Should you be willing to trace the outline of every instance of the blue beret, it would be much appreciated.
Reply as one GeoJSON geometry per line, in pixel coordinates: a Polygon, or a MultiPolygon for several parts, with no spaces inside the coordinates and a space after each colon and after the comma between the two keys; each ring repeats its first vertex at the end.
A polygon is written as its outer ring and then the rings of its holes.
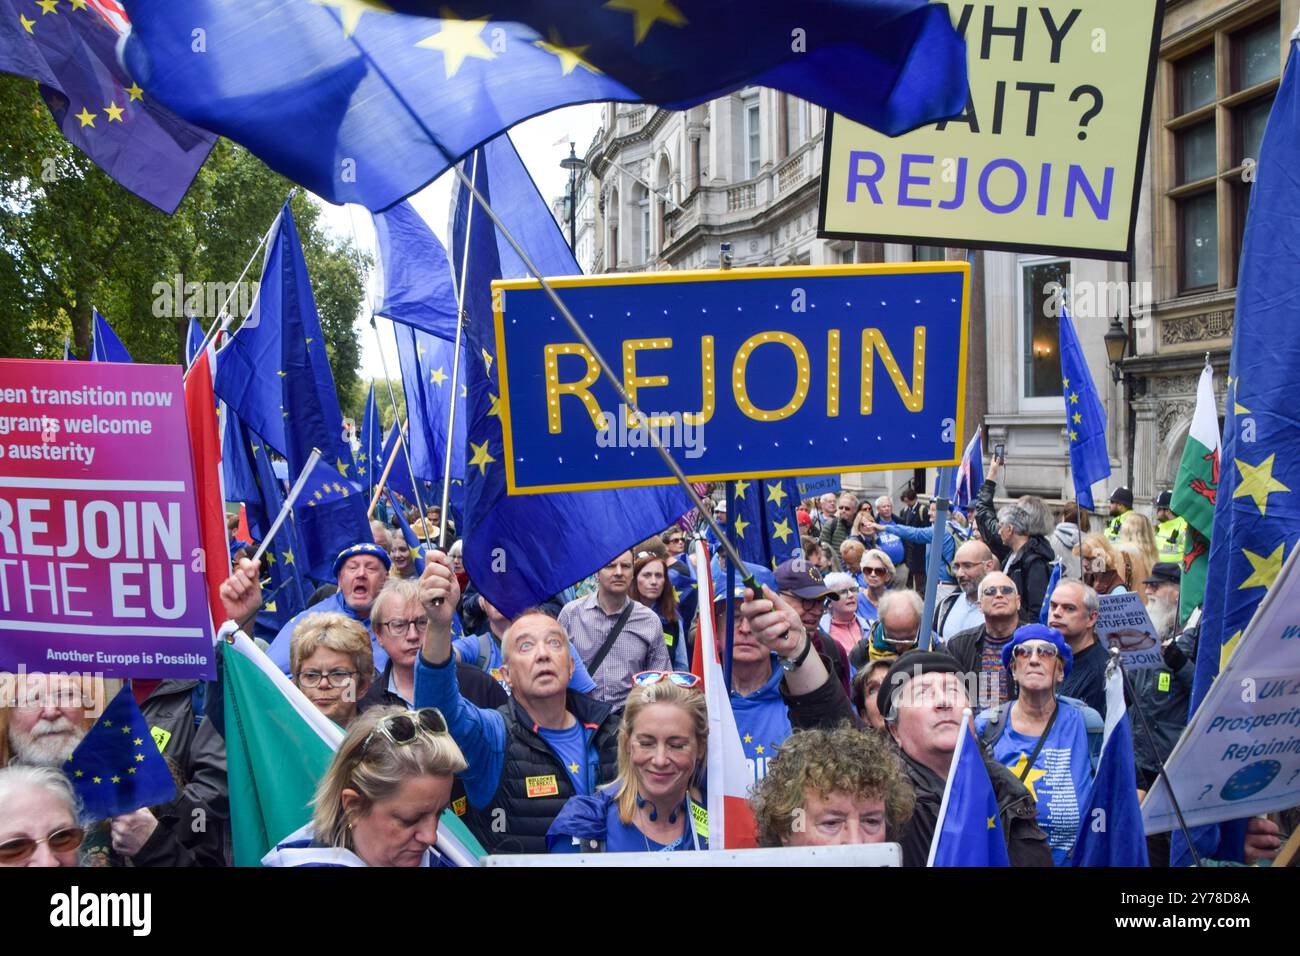
{"type": "Polygon", "coordinates": [[[344,564],[351,557],[362,555],[373,556],[382,562],[386,570],[391,569],[391,558],[384,549],[374,543],[360,543],[349,547],[340,552],[333,565],[333,573],[336,578],[344,564]]]}
{"type": "Polygon", "coordinates": [[[1001,658],[1004,666],[1010,673],[1011,658],[1017,645],[1030,641],[1038,640],[1050,643],[1057,647],[1058,653],[1064,663],[1064,676],[1068,677],[1073,667],[1073,656],[1068,644],[1059,631],[1041,624],[1029,624],[1018,628],[1002,650],[1001,658]]]}

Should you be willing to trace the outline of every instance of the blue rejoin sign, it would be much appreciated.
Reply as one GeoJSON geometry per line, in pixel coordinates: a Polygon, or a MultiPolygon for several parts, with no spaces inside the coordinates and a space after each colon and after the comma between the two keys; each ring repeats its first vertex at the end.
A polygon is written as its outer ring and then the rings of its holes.
{"type": "Polygon", "coordinates": [[[650,443],[650,431],[694,480],[821,474],[956,463],[962,430],[969,268],[964,261],[612,275],[555,280],[553,284],[647,419],[639,422],[600,373],[596,362],[537,283],[518,279],[493,283],[508,489],[516,494],[668,483],[674,479],[650,443]]]}

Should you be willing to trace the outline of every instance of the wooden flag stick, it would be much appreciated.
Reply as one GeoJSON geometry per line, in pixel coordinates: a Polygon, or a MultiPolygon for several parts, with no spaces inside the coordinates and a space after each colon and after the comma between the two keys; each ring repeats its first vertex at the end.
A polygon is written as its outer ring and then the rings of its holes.
{"type": "MultiPolygon", "coordinates": [[[[368,510],[368,518],[372,518],[380,498],[384,490],[389,473],[395,462],[402,448],[402,442],[395,443],[394,449],[384,468],[380,478],[375,487],[373,497],[368,510]]],[[[399,423],[395,422],[394,427],[401,427],[399,423]]]]}

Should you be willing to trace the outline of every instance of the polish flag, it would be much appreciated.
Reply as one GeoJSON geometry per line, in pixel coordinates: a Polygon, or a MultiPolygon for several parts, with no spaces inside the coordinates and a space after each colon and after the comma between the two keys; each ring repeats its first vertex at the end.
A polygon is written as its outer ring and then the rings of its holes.
{"type": "Polygon", "coordinates": [[[196,503],[199,513],[203,564],[213,622],[221,623],[226,618],[219,596],[219,588],[230,573],[229,551],[221,479],[221,448],[210,364],[213,352],[210,348],[197,356],[184,381],[192,460],[194,468],[196,503]]]}
{"type": "Polygon", "coordinates": [[[693,670],[704,678],[709,724],[709,743],[707,760],[709,836],[709,848],[713,850],[757,847],[756,822],[747,800],[748,792],[753,776],[747,765],[719,659],[713,624],[713,593],[708,552],[703,541],[697,541],[693,555],[699,592],[698,632],[693,670]]]}

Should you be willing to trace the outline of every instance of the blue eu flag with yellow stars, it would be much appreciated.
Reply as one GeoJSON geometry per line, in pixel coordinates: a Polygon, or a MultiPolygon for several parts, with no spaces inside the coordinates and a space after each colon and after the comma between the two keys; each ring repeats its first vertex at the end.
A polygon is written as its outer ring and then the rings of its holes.
{"type": "Polygon", "coordinates": [[[131,363],[133,359],[118,336],[100,313],[92,308],[92,332],[90,361],[99,362],[114,362],[131,363]]]}
{"type": "Polygon", "coordinates": [[[451,268],[444,248],[423,219],[408,202],[403,202],[381,213],[374,213],[373,220],[376,233],[377,263],[383,277],[383,299],[375,310],[376,314],[451,341],[455,340],[457,304],[451,268]]]}
{"type": "Polygon", "coordinates": [[[84,805],[87,820],[101,820],[149,806],[172,802],[176,795],[176,783],[128,686],[120,691],[69,757],[63,768],[84,805]]]}
{"type": "Polygon", "coordinates": [[[774,570],[777,565],[794,556],[801,543],[795,508],[799,503],[797,478],[769,478],[734,481],[732,504],[734,517],[728,516],[734,527],[735,541],[742,558],[747,562],[774,570]]]}
{"type": "Polygon", "coordinates": [[[83,0],[0,0],[0,70],[38,80],[42,97],[62,134],[124,188],[170,214],[178,205],[215,142],[216,135],[185,122],[152,98],[118,62],[115,49],[120,34],[109,22],[83,0]]]}
{"type": "Polygon", "coordinates": [[[1071,469],[1076,498],[1080,506],[1088,510],[1093,510],[1092,484],[1110,477],[1111,470],[1106,441],[1106,416],[1068,311],[1063,308],[1060,318],[1059,340],[1062,381],[1071,469]]]}
{"type": "Polygon", "coordinates": [[[893,134],[959,113],[967,103],[966,54],[945,7],[916,0],[839,0],[812,5],[774,2],[619,0],[601,4],[505,3],[509,17],[479,2],[419,4],[420,17],[395,13],[390,4],[355,0],[186,0],[125,0],[133,25],[122,56],[148,92],[188,119],[241,143],[274,169],[333,203],[355,202],[382,211],[427,184],[473,148],[524,119],[569,103],[651,100],[676,110],[754,83],[775,87],[893,134]],[[202,56],[193,50],[201,26],[202,56]]]}
{"type": "Polygon", "coordinates": [[[410,327],[394,325],[409,425],[408,435],[410,459],[416,477],[440,485],[445,471],[448,437],[449,416],[452,402],[457,402],[455,432],[452,442],[452,497],[462,504],[466,446],[465,434],[467,388],[464,378],[467,367],[462,348],[461,379],[453,396],[451,379],[455,348],[454,343],[410,327]]]}
{"type": "Polygon", "coordinates": [[[1002,830],[996,795],[978,743],[971,734],[971,717],[968,709],[963,718],[949,772],[932,842],[927,866],[964,867],[1010,866],[1010,862],[1002,830]]]}
{"type": "MultiPolygon", "coordinates": [[[[467,238],[470,245],[465,302],[466,313],[468,409],[464,565],[487,599],[508,616],[535,605],[604,566],[613,556],[669,526],[692,506],[684,490],[670,486],[507,497],[506,489],[491,288],[492,279],[526,276],[526,268],[465,189],[456,192],[451,261],[460,263],[467,238]]],[[[581,273],[551,213],[507,136],[499,136],[465,162],[467,174],[473,169],[477,186],[544,275],[571,275],[581,273]]]]}
{"type": "MultiPolygon", "coordinates": [[[[1300,179],[1294,158],[1300,154],[1300,43],[1294,39],[1261,143],[1257,178],[1251,190],[1241,254],[1219,473],[1198,652],[1189,715],[1197,709],[1300,536],[1300,419],[1296,416],[1295,369],[1300,368],[1300,343],[1295,323],[1300,297],[1295,278],[1300,272],[1300,179]]],[[[1193,834],[1201,853],[1220,859],[1242,859],[1243,825],[1239,822],[1194,829],[1193,834]]],[[[1186,846],[1180,833],[1173,834],[1174,865],[1186,862],[1186,846]]]]}
{"type": "Polygon", "coordinates": [[[363,415],[357,431],[357,448],[354,454],[355,477],[358,484],[366,489],[367,501],[373,496],[373,486],[382,471],[382,462],[376,467],[375,463],[381,456],[384,438],[376,400],[374,382],[369,387],[363,415]]]}

